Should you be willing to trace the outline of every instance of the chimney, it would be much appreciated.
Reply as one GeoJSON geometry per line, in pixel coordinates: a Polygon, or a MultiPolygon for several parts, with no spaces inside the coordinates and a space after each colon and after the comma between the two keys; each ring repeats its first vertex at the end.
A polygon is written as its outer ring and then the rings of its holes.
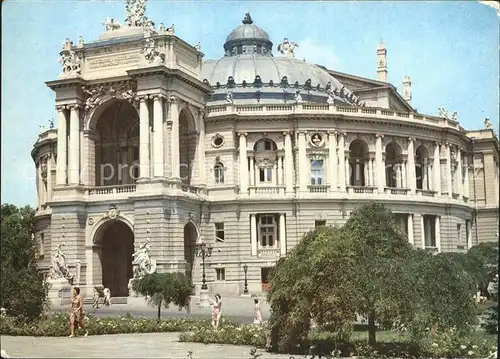
{"type": "Polygon", "coordinates": [[[403,98],[411,107],[412,103],[412,99],[411,84],[410,76],[406,75],[407,76],[404,76],[402,84],[403,84],[403,98]]]}
{"type": "Polygon", "coordinates": [[[387,73],[388,75],[387,66],[387,50],[384,42],[380,42],[378,45],[377,52],[377,79],[378,81],[387,82],[387,73]]]}

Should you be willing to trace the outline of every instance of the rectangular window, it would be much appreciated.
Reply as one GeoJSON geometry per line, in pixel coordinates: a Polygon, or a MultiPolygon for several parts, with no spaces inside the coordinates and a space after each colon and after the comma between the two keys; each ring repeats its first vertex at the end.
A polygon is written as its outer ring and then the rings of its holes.
{"type": "Polygon", "coordinates": [[[267,167],[263,168],[260,168],[259,171],[259,179],[261,183],[268,183],[272,182],[272,173],[273,171],[271,167],[267,167]]]}
{"type": "Polygon", "coordinates": [[[42,257],[44,256],[44,248],[45,244],[44,239],[44,233],[40,233],[40,237],[39,252],[39,256],[42,257]]]}
{"type": "Polygon", "coordinates": [[[277,243],[276,244],[277,238],[277,224],[276,219],[274,215],[259,215],[258,227],[260,243],[261,248],[271,247],[275,247],[277,243]]]}
{"type": "Polygon", "coordinates": [[[315,228],[321,227],[322,226],[326,226],[326,220],[315,220],[315,228]]]}
{"type": "Polygon", "coordinates": [[[465,228],[466,232],[465,234],[466,236],[466,243],[469,247],[470,240],[471,228],[471,222],[470,220],[466,220],[465,222],[466,230],[465,228]]]}
{"type": "Polygon", "coordinates": [[[395,216],[396,222],[399,228],[407,235],[408,235],[408,214],[400,213],[396,213],[395,216]]]}
{"type": "Polygon", "coordinates": [[[214,179],[216,184],[223,184],[224,182],[224,168],[222,164],[217,164],[214,168],[214,179]]]}
{"type": "Polygon", "coordinates": [[[324,161],[322,160],[311,160],[311,185],[323,185],[324,183],[324,161]]]}
{"type": "Polygon", "coordinates": [[[215,269],[216,273],[216,280],[219,281],[225,281],[225,268],[217,268],[215,269]]]}
{"type": "Polygon", "coordinates": [[[461,228],[461,224],[457,224],[456,226],[457,230],[457,243],[460,244],[464,244],[462,243],[461,228]]]}
{"type": "Polygon", "coordinates": [[[225,234],[224,223],[222,222],[216,222],[215,225],[215,233],[216,241],[220,241],[224,242],[225,238],[225,234]]]}
{"type": "Polygon", "coordinates": [[[435,235],[436,233],[435,229],[436,223],[436,216],[430,215],[425,215],[423,216],[424,220],[424,232],[425,246],[428,247],[436,247],[436,239],[435,235]]]}

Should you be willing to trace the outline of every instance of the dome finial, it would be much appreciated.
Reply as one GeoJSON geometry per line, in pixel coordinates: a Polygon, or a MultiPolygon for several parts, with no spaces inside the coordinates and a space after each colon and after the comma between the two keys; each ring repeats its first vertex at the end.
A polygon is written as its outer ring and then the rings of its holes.
{"type": "Polygon", "coordinates": [[[250,15],[249,11],[246,11],[244,18],[242,21],[243,24],[252,24],[253,22],[253,21],[250,15]]]}

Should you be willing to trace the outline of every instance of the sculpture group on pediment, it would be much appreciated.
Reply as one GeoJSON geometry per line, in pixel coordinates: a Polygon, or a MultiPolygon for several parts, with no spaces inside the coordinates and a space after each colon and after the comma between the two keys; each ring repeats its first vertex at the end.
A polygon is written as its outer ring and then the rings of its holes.
{"type": "Polygon", "coordinates": [[[484,123],[484,127],[487,129],[492,129],[492,125],[489,119],[487,118],[485,118],[484,123]]]}
{"type": "Polygon", "coordinates": [[[87,98],[84,106],[85,110],[88,110],[95,107],[99,105],[102,97],[105,93],[104,88],[103,86],[90,90],[86,88],[88,87],[82,86],[82,89],[87,98]]]}
{"type": "Polygon", "coordinates": [[[62,65],[62,70],[63,74],[67,75],[80,74],[81,72],[81,61],[79,57],[74,51],[70,50],[64,50],[61,54],[59,61],[62,65]]]}
{"type": "Polygon", "coordinates": [[[51,267],[49,275],[51,279],[59,279],[63,278],[69,280],[71,280],[74,276],[69,270],[66,263],[66,255],[62,247],[65,245],[59,244],[56,248],[53,256],[51,262],[51,267]]]}
{"type": "Polygon", "coordinates": [[[126,22],[129,27],[146,27],[148,24],[148,20],[145,14],[146,0],[127,0],[126,5],[126,9],[127,13],[126,22]]]}
{"type": "Polygon", "coordinates": [[[92,88],[85,87],[87,86],[82,86],[82,90],[86,98],[84,108],[87,111],[101,104],[104,96],[108,95],[114,98],[119,94],[125,100],[133,104],[138,101],[138,98],[130,83],[126,82],[115,85],[104,86],[102,85],[92,88]]]}
{"type": "Polygon", "coordinates": [[[149,38],[145,40],[145,44],[142,52],[144,56],[144,57],[149,63],[154,64],[163,64],[165,59],[165,54],[157,50],[155,40],[151,38],[149,38]]]}
{"type": "Polygon", "coordinates": [[[299,47],[297,43],[293,42],[288,42],[290,41],[286,38],[285,37],[282,43],[278,45],[278,51],[282,54],[286,56],[294,57],[294,49],[297,47],[299,47]]]}
{"type": "Polygon", "coordinates": [[[121,24],[116,20],[114,18],[106,17],[103,23],[106,31],[112,31],[117,30],[121,28],[121,24]]]}
{"type": "Polygon", "coordinates": [[[156,31],[154,22],[150,20],[147,20],[146,26],[144,28],[145,32],[145,36],[148,37],[156,34],[157,33],[156,31]]]}
{"type": "Polygon", "coordinates": [[[450,116],[449,112],[442,106],[438,108],[438,113],[439,117],[443,117],[449,120],[456,121],[458,121],[458,112],[456,111],[452,112],[450,116]]]}

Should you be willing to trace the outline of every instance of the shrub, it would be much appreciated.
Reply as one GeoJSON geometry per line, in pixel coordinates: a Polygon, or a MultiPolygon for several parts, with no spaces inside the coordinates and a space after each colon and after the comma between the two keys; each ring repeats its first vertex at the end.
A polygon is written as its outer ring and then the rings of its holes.
{"type": "MultiPolygon", "coordinates": [[[[124,317],[102,318],[89,315],[85,317],[85,325],[90,335],[118,334],[129,333],[177,332],[201,330],[205,328],[211,328],[211,324],[208,320],[196,319],[167,319],[158,321],[157,319],[141,317],[137,318],[128,316],[124,317]]],[[[0,335],[23,336],[48,336],[52,337],[67,336],[69,329],[69,314],[56,313],[31,323],[20,322],[13,317],[3,316],[0,322],[0,335]]]]}

